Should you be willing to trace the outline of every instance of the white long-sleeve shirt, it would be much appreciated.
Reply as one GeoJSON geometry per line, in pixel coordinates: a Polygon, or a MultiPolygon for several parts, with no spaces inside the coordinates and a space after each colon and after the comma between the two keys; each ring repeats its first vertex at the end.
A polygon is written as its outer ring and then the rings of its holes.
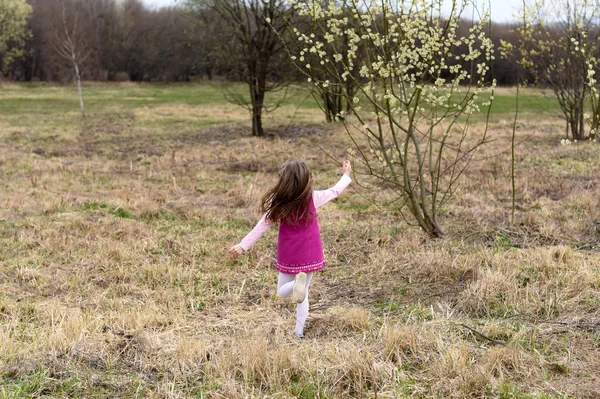
{"type": "MultiPolygon", "coordinates": [[[[317,209],[334,199],[338,197],[351,182],[352,180],[349,176],[343,175],[339,181],[332,187],[326,190],[317,190],[313,191],[313,200],[314,204],[317,209]]],[[[245,237],[242,240],[238,245],[245,251],[249,250],[273,224],[271,221],[266,220],[266,213],[259,221],[252,231],[245,237]]]]}

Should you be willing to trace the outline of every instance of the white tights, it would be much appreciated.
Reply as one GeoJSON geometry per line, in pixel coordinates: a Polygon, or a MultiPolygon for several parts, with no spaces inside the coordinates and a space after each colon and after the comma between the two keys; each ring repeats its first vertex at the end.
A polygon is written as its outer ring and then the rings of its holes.
{"type": "MultiPolygon", "coordinates": [[[[303,335],[304,325],[308,316],[309,309],[308,292],[313,272],[307,273],[306,288],[307,295],[304,301],[296,306],[296,320],[295,335],[303,335]]],[[[278,278],[278,296],[281,298],[289,298],[292,294],[296,275],[292,274],[286,274],[280,272],[278,278]]]]}

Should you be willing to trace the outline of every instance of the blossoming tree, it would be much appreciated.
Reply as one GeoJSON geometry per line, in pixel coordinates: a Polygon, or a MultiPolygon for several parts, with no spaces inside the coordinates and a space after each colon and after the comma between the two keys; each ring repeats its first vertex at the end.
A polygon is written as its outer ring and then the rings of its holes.
{"type": "Polygon", "coordinates": [[[520,67],[532,73],[535,77],[539,86],[549,88],[556,97],[566,122],[566,139],[581,140],[586,138],[585,126],[587,120],[590,130],[590,137],[593,141],[600,125],[599,102],[597,83],[594,76],[599,67],[597,57],[600,51],[598,24],[600,20],[600,2],[596,0],[546,0],[524,1],[522,11],[522,24],[517,30],[519,37],[518,47],[503,41],[501,48],[502,53],[515,55],[520,67]],[[586,113],[586,108],[592,110],[591,114],[586,113]]]}
{"type": "Polygon", "coordinates": [[[362,2],[351,0],[343,4],[333,2],[297,1],[292,4],[299,14],[312,20],[312,32],[290,29],[297,48],[289,50],[291,57],[313,86],[325,92],[332,86],[338,87],[349,81],[356,83],[357,89],[347,100],[353,105],[348,111],[339,114],[353,143],[350,153],[355,156],[363,172],[381,185],[393,187],[395,195],[391,202],[375,195],[373,200],[393,206],[405,216],[406,209],[417,224],[431,237],[440,237],[444,234],[438,220],[444,204],[456,190],[456,184],[478,147],[487,141],[487,121],[484,128],[474,131],[469,128],[473,115],[489,105],[494,96],[481,95],[483,91],[496,85],[490,76],[490,64],[493,57],[493,44],[486,31],[488,14],[480,15],[476,22],[474,17],[467,35],[459,34],[459,23],[470,2],[451,0],[447,8],[440,2],[425,0],[375,0],[362,2]],[[317,69],[328,71],[327,77],[312,72],[317,69]],[[345,50],[339,44],[345,37],[349,41],[345,50]]]}
{"type": "MultiPolygon", "coordinates": [[[[590,114],[584,114],[584,119],[588,122],[590,131],[589,138],[592,142],[596,142],[598,134],[600,131],[600,83],[597,79],[597,73],[600,69],[600,50],[599,35],[596,22],[592,28],[593,34],[589,34],[587,29],[584,33],[584,41],[580,45],[580,50],[585,59],[586,69],[586,82],[589,96],[590,114]]],[[[600,17],[600,3],[595,3],[596,18],[600,17]]]]}

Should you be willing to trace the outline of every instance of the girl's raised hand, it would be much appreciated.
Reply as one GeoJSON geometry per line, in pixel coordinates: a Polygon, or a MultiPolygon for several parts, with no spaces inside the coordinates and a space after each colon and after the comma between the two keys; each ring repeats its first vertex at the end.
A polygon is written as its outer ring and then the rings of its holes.
{"type": "Polygon", "coordinates": [[[228,252],[231,255],[235,258],[236,258],[241,255],[244,251],[239,245],[235,245],[229,249],[228,252]]]}
{"type": "Polygon", "coordinates": [[[350,162],[349,160],[345,160],[343,163],[343,169],[342,167],[343,173],[343,174],[348,176],[350,175],[352,171],[352,167],[350,162]]]}

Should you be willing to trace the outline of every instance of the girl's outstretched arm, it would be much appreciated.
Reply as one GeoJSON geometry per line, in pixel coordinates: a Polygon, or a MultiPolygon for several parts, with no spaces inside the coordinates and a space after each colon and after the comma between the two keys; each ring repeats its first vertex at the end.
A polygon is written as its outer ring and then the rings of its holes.
{"type": "Polygon", "coordinates": [[[350,162],[346,160],[343,164],[343,175],[339,181],[332,188],[325,190],[313,191],[313,200],[316,209],[324,205],[328,202],[338,197],[351,182],[352,180],[350,177],[352,170],[350,162]]]}
{"type": "Polygon", "coordinates": [[[251,246],[258,241],[267,230],[271,227],[272,223],[266,220],[266,215],[264,215],[259,221],[252,231],[238,244],[229,249],[229,253],[235,256],[240,255],[245,251],[249,250],[251,246]]]}

